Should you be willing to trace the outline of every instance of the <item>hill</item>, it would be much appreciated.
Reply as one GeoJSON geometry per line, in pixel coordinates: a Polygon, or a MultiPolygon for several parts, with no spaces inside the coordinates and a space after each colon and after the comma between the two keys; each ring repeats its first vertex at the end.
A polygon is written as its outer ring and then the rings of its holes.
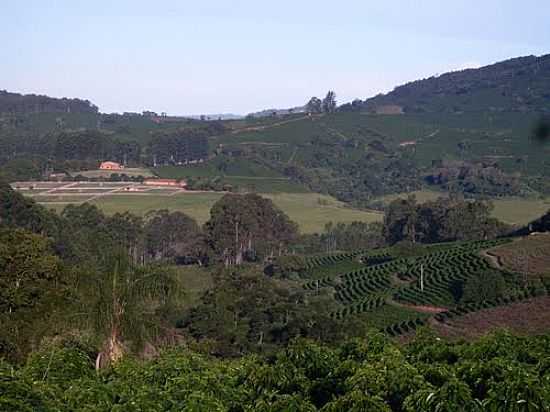
{"type": "Polygon", "coordinates": [[[88,100],[61,98],[53,98],[48,96],[31,94],[24,95],[16,93],[11,93],[4,90],[0,90],[0,113],[17,114],[44,113],[98,113],[98,107],[94,105],[88,100]]]}
{"type": "MultiPolygon", "coordinates": [[[[550,55],[519,57],[476,69],[462,70],[411,82],[395,88],[392,92],[365,100],[362,104],[355,103],[355,107],[372,112],[383,112],[393,108],[393,113],[449,113],[482,111],[499,112],[507,111],[532,112],[550,112],[550,55]]],[[[347,105],[343,109],[353,109],[352,105],[347,105]]]]}

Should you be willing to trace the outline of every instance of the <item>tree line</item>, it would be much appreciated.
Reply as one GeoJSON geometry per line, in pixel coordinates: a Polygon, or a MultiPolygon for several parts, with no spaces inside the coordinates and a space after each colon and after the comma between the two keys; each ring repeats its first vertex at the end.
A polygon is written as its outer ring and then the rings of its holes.
{"type": "Polygon", "coordinates": [[[63,99],[54,98],[42,95],[29,94],[25,95],[17,93],[12,93],[5,90],[0,90],[0,113],[17,114],[21,114],[42,113],[47,112],[51,113],[55,112],[62,113],[97,113],[99,108],[87,100],[62,98],[63,99]]]}

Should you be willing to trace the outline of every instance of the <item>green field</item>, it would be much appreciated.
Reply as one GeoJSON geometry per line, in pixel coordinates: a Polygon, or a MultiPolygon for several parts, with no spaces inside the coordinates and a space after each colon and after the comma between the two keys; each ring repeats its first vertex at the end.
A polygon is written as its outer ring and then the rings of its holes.
{"type": "Polygon", "coordinates": [[[550,198],[540,199],[509,198],[507,199],[496,199],[492,201],[494,205],[493,216],[509,224],[526,224],[538,218],[550,210],[550,198]]]}
{"type": "MultiPolygon", "coordinates": [[[[355,221],[373,222],[382,220],[383,216],[380,212],[365,211],[351,208],[329,196],[311,193],[270,193],[262,195],[273,200],[275,204],[288,214],[293,221],[297,222],[302,233],[311,233],[322,232],[326,223],[331,222],[338,222],[349,223],[355,221]]],[[[181,211],[191,216],[201,224],[208,221],[210,209],[214,203],[222,197],[222,193],[211,192],[205,193],[186,193],[173,196],[123,195],[107,195],[96,198],[92,202],[108,214],[128,211],[138,215],[145,215],[149,210],[161,209],[176,210],[181,211]]],[[[75,198],[71,197],[67,199],[67,203],[62,203],[63,196],[54,196],[55,203],[43,202],[45,206],[60,210],[75,198]]]]}
{"type": "MultiPolygon", "coordinates": [[[[519,198],[509,197],[507,198],[500,198],[490,199],[494,207],[492,212],[492,216],[508,224],[521,225],[526,224],[538,218],[550,210],[550,198],[519,198]]],[[[418,202],[422,203],[425,202],[435,200],[440,197],[447,197],[447,193],[427,190],[421,190],[408,193],[394,194],[379,198],[383,203],[387,204],[396,199],[401,198],[403,199],[410,195],[415,195],[418,202]]]]}
{"type": "Polygon", "coordinates": [[[440,197],[448,197],[448,193],[429,190],[420,190],[407,193],[402,193],[387,195],[376,199],[381,201],[385,204],[388,204],[393,201],[397,199],[405,199],[409,196],[414,195],[416,198],[417,202],[422,203],[432,201],[437,199],[440,197]]]}

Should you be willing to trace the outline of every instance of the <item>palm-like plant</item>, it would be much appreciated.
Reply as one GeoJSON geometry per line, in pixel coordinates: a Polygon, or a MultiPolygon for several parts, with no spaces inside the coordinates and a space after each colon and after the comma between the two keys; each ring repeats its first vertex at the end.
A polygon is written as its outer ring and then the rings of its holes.
{"type": "Polygon", "coordinates": [[[128,344],[138,350],[146,342],[158,336],[162,328],[162,312],[177,302],[177,298],[183,294],[171,269],[157,265],[141,266],[131,265],[125,253],[116,253],[114,257],[108,259],[103,270],[95,270],[85,276],[80,276],[77,286],[79,293],[78,309],[72,318],[79,322],[79,326],[91,329],[100,340],[102,349],[99,353],[95,363],[97,368],[110,362],[114,363],[122,357],[128,344]]]}

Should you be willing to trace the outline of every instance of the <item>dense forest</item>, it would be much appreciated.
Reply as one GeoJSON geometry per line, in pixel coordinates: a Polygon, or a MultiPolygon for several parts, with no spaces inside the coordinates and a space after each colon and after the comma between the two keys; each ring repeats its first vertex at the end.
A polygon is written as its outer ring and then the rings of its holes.
{"type": "Polygon", "coordinates": [[[97,113],[99,108],[87,100],[62,98],[63,99],[52,98],[47,96],[30,94],[24,95],[16,93],[7,92],[6,90],[0,90],[0,113],[6,113],[14,115],[18,114],[41,113],[97,113]]]}
{"type": "Polygon", "coordinates": [[[550,97],[548,86],[550,82],[550,55],[532,56],[515,58],[480,68],[452,72],[409,83],[395,88],[392,92],[343,106],[341,110],[368,110],[374,112],[394,107],[394,111],[413,112],[462,112],[486,110],[495,111],[537,111],[548,112],[550,97]]]}

